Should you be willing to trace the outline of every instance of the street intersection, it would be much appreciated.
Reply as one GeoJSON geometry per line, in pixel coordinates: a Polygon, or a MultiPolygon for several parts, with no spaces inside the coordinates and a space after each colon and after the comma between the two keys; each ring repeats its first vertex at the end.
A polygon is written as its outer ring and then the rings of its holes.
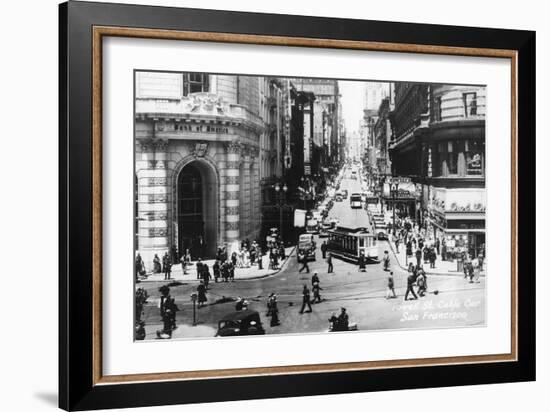
{"type": "MultiPolygon", "coordinates": [[[[248,309],[258,311],[267,334],[310,333],[327,332],[329,324],[328,320],[332,314],[338,315],[342,307],[346,308],[350,321],[357,324],[359,331],[429,328],[448,328],[470,326],[483,326],[485,322],[485,277],[481,278],[480,283],[469,283],[461,274],[445,275],[428,275],[428,293],[417,300],[404,301],[408,273],[401,268],[387,241],[380,241],[380,255],[386,250],[390,251],[391,260],[390,269],[394,274],[396,298],[386,299],[387,280],[389,272],[384,271],[381,263],[368,263],[366,272],[360,272],[356,265],[333,258],[334,273],[327,273],[327,263],[323,260],[319,246],[323,239],[317,239],[316,261],[309,263],[310,273],[298,272],[300,267],[294,250],[279,272],[259,278],[240,279],[227,283],[210,283],[207,306],[195,311],[195,326],[193,326],[193,306],[190,295],[195,292],[198,284],[194,270],[172,282],[169,290],[180,310],[177,314],[177,328],[173,334],[172,338],[211,337],[215,335],[218,322],[225,315],[235,310],[235,300],[239,297],[246,299],[249,303],[248,309]],[[303,284],[311,288],[311,277],[316,271],[320,279],[322,302],[313,304],[313,312],[300,314],[303,284]],[[267,298],[273,291],[278,297],[280,325],[271,327],[267,315],[267,298]]],[[[149,294],[142,318],[145,322],[146,339],[156,339],[156,330],[163,328],[158,306],[159,298],[158,288],[167,282],[155,281],[138,283],[136,287],[145,288],[149,294]]],[[[342,227],[368,226],[367,212],[363,209],[351,209],[347,198],[340,202],[335,202],[329,216],[338,218],[342,227]]],[[[351,193],[360,191],[359,180],[343,179],[341,187],[351,193]]]]}

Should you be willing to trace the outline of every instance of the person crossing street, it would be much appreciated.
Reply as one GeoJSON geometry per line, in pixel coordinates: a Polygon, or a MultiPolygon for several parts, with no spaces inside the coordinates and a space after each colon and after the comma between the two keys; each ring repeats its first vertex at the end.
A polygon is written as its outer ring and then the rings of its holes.
{"type": "Polygon", "coordinates": [[[301,309],[299,313],[302,314],[304,313],[304,310],[307,304],[308,310],[305,312],[308,313],[312,312],[310,291],[307,286],[307,285],[304,284],[302,293],[303,297],[303,300],[301,309]]]}
{"type": "Polygon", "coordinates": [[[415,292],[413,288],[414,285],[416,281],[416,275],[412,272],[407,278],[407,288],[404,300],[407,301],[409,293],[412,293],[414,299],[418,299],[418,297],[415,292]]]}
{"type": "Polygon", "coordinates": [[[308,261],[306,255],[301,250],[298,256],[299,260],[302,264],[302,266],[299,270],[299,273],[302,273],[303,270],[306,270],[306,273],[310,273],[310,270],[308,265],[308,261]]]}
{"type": "Polygon", "coordinates": [[[326,259],[328,267],[327,269],[327,273],[333,273],[334,270],[332,260],[332,254],[329,252],[326,259]]]}

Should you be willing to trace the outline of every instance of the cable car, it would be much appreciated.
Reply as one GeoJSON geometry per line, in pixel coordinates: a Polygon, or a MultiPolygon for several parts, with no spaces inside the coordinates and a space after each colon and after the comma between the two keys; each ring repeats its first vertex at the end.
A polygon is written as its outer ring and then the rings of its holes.
{"type": "Polygon", "coordinates": [[[327,250],[335,257],[339,257],[344,260],[349,260],[357,263],[362,252],[368,260],[375,261],[379,261],[379,247],[376,235],[364,227],[354,228],[348,228],[340,226],[335,229],[329,231],[327,246],[327,250]]]}
{"type": "Polygon", "coordinates": [[[358,208],[358,209],[362,208],[362,201],[361,194],[359,193],[353,193],[350,197],[350,204],[351,208],[358,208]]]}

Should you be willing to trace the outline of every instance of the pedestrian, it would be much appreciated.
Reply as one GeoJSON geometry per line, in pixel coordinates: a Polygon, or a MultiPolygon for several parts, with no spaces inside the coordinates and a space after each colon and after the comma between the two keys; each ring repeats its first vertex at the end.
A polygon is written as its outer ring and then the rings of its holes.
{"type": "Polygon", "coordinates": [[[480,283],[480,279],[479,281],[481,268],[480,265],[480,260],[479,258],[475,258],[472,263],[473,267],[473,272],[474,274],[473,279],[475,283],[480,283]]]}
{"type": "Polygon", "coordinates": [[[163,264],[164,280],[170,280],[171,276],[171,261],[167,251],[163,257],[163,264]]]}
{"type": "Polygon", "coordinates": [[[286,258],[286,252],[282,242],[281,243],[279,247],[279,253],[278,253],[282,261],[283,260],[286,258]]]}
{"type": "Polygon", "coordinates": [[[319,273],[315,272],[314,273],[311,280],[312,284],[312,287],[316,282],[319,283],[320,281],[320,280],[318,276],[318,274],[319,273]]]}
{"type": "Polygon", "coordinates": [[[435,267],[436,256],[436,252],[434,248],[432,247],[430,250],[429,254],[430,268],[434,269],[435,267]]]}
{"type": "MultiPolygon", "coordinates": [[[[279,259],[279,255],[277,249],[273,248],[273,269],[277,270],[278,269],[279,259]]],[[[308,268],[308,272],[309,274],[309,270],[308,268]]]]}
{"type": "Polygon", "coordinates": [[[415,255],[416,255],[417,266],[420,267],[421,267],[422,253],[421,249],[419,247],[416,251],[415,255]]]}
{"type": "Polygon", "coordinates": [[[363,251],[362,250],[358,259],[358,263],[359,271],[366,272],[366,258],[363,251]]]}
{"type": "Polygon", "coordinates": [[[170,253],[171,251],[171,256],[172,262],[173,264],[177,264],[179,260],[178,258],[178,254],[176,245],[172,245],[171,248],[170,253]]]}
{"type": "Polygon", "coordinates": [[[390,256],[388,250],[385,250],[384,253],[382,260],[383,266],[385,271],[389,270],[390,260],[390,256]]]}
{"type": "Polygon", "coordinates": [[[313,303],[319,303],[322,301],[320,293],[321,290],[324,290],[320,287],[320,283],[321,282],[317,281],[313,283],[312,289],[314,297],[312,304],[313,303]]]}
{"type": "Polygon", "coordinates": [[[304,284],[302,293],[303,297],[303,301],[302,306],[299,314],[303,314],[305,309],[306,305],[308,306],[308,310],[305,312],[312,312],[312,309],[310,301],[311,297],[310,294],[310,290],[306,287],[308,286],[304,284]]]}
{"type": "Polygon", "coordinates": [[[259,245],[258,248],[257,255],[258,263],[258,268],[259,270],[263,270],[263,252],[261,247],[259,245]]]}
{"type": "Polygon", "coordinates": [[[253,266],[256,264],[256,255],[257,251],[255,246],[253,246],[250,252],[250,265],[253,266]]]}
{"type": "Polygon", "coordinates": [[[411,273],[407,278],[407,287],[404,299],[407,302],[409,293],[412,293],[414,299],[418,299],[418,297],[415,292],[413,288],[414,285],[416,281],[416,277],[415,274],[411,273]]]}
{"type": "Polygon", "coordinates": [[[231,282],[234,282],[235,276],[235,266],[231,261],[229,264],[228,270],[229,268],[229,280],[231,280],[231,282]]]}
{"type": "Polygon", "coordinates": [[[413,256],[412,248],[412,244],[411,240],[408,240],[406,244],[406,256],[409,257],[413,256]]]}
{"type": "Polygon", "coordinates": [[[220,278],[220,265],[219,260],[216,260],[213,266],[213,271],[214,279],[215,283],[218,283],[218,279],[220,278]]]}
{"type": "Polygon", "coordinates": [[[468,265],[468,269],[469,283],[474,283],[474,266],[471,260],[469,260],[468,265]]]}
{"type": "Polygon", "coordinates": [[[469,256],[465,253],[467,252],[462,252],[463,269],[464,275],[464,279],[466,279],[468,278],[468,274],[469,256]]]}
{"type": "Polygon", "coordinates": [[[182,269],[182,274],[185,275],[186,273],[186,268],[187,264],[185,255],[182,255],[180,259],[180,261],[182,269]]]}
{"type": "Polygon", "coordinates": [[[423,263],[425,264],[429,262],[429,258],[430,252],[429,248],[426,244],[422,250],[423,252],[423,263]]]}
{"type": "Polygon", "coordinates": [[[447,259],[447,248],[445,239],[444,239],[441,246],[441,255],[442,261],[446,261],[447,259]]]}
{"type": "Polygon", "coordinates": [[[203,264],[201,258],[198,258],[196,265],[196,275],[198,280],[200,280],[202,277],[202,266],[203,264]]]}
{"type": "Polygon", "coordinates": [[[484,261],[484,257],[483,252],[480,252],[479,256],[478,254],[479,270],[482,271],[483,269],[484,261]]]}
{"type": "Polygon", "coordinates": [[[332,255],[329,251],[327,254],[327,258],[326,259],[328,267],[327,269],[327,273],[333,273],[334,270],[332,260],[332,255]]]}
{"type": "Polygon", "coordinates": [[[394,282],[393,273],[391,270],[387,279],[387,286],[386,299],[395,298],[397,297],[394,288],[394,282]],[[391,297],[390,295],[391,293],[391,297]]]}
{"type": "Polygon", "coordinates": [[[207,302],[206,292],[207,293],[206,287],[203,280],[201,280],[200,283],[197,288],[198,296],[198,308],[200,308],[204,306],[205,302],[207,302]]]}
{"type": "Polygon", "coordinates": [[[338,317],[337,321],[338,325],[338,329],[341,331],[348,331],[349,327],[349,318],[347,313],[346,312],[346,308],[342,307],[340,315],[338,317]]]}
{"type": "Polygon", "coordinates": [[[438,255],[440,255],[440,242],[441,244],[439,237],[437,237],[435,241],[435,247],[438,255]]]}
{"type": "Polygon", "coordinates": [[[416,281],[418,288],[417,292],[420,297],[422,297],[425,295],[427,288],[427,281],[425,273],[421,268],[418,272],[418,273],[416,281]]]}
{"type": "Polygon", "coordinates": [[[228,262],[224,260],[220,266],[220,273],[223,281],[226,282],[228,281],[229,274],[228,267],[228,262]]]}
{"type": "Polygon", "coordinates": [[[237,253],[234,251],[231,256],[231,261],[233,266],[236,267],[237,265],[237,253]]]}
{"type": "Polygon", "coordinates": [[[321,246],[322,258],[325,259],[326,259],[326,254],[328,245],[327,245],[326,241],[323,241],[322,245],[321,246]]]}
{"type": "Polygon", "coordinates": [[[154,255],[153,264],[154,264],[153,271],[155,273],[161,273],[162,271],[161,267],[161,263],[160,259],[157,254],[154,255]]]}
{"type": "Polygon", "coordinates": [[[143,321],[138,321],[135,330],[135,340],[144,340],[146,336],[145,326],[145,322],[143,321]]]}
{"type": "Polygon", "coordinates": [[[210,274],[208,265],[205,262],[203,265],[202,274],[202,278],[204,282],[206,289],[208,289],[209,282],[211,278],[211,274],[210,274]]]}
{"type": "Polygon", "coordinates": [[[302,266],[299,270],[299,274],[300,273],[304,270],[306,270],[306,273],[310,273],[310,270],[308,264],[308,260],[304,252],[302,251],[300,251],[299,256],[299,260],[302,264],[302,266]]]}
{"type": "Polygon", "coordinates": [[[172,332],[176,327],[176,313],[179,309],[175,303],[175,301],[170,295],[170,288],[165,285],[158,289],[161,293],[159,304],[161,318],[163,322],[163,328],[161,331],[157,331],[157,336],[161,337],[161,335],[170,338],[172,334],[172,332]]]}

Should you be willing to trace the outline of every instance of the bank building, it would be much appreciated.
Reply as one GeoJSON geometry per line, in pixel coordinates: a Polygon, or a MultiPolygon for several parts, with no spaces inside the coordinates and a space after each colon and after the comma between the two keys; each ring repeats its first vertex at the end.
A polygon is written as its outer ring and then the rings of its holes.
{"type": "Polygon", "coordinates": [[[161,256],[175,247],[179,253],[188,248],[194,257],[213,257],[218,246],[225,245],[231,250],[235,249],[241,240],[257,238],[260,228],[260,139],[267,127],[262,118],[261,80],[257,77],[184,73],[136,72],[135,77],[135,247],[149,268],[155,254],[161,256]]]}

